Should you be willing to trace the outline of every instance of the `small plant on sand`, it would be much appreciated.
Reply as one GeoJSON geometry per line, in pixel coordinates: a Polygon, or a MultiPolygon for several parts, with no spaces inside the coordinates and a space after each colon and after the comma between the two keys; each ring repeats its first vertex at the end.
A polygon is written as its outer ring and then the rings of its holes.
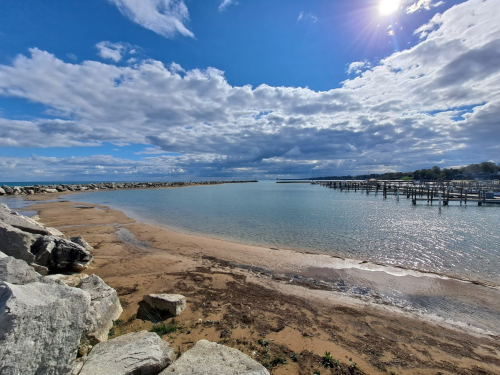
{"type": "Polygon", "coordinates": [[[272,367],[275,367],[279,365],[280,364],[285,364],[287,363],[286,359],[280,356],[276,356],[278,357],[273,358],[271,362],[272,367]]]}
{"type": "Polygon", "coordinates": [[[123,323],[123,320],[119,319],[113,321],[113,326],[117,326],[123,323]]]}
{"type": "Polygon", "coordinates": [[[135,320],[137,318],[137,314],[134,314],[127,320],[131,321],[135,320]]]}
{"type": "Polygon", "coordinates": [[[172,333],[182,328],[182,326],[176,323],[175,320],[173,320],[167,324],[163,322],[158,323],[154,324],[150,332],[152,332],[156,333],[161,337],[164,335],[172,333]]]}
{"type": "Polygon", "coordinates": [[[322,358],[322,364],[325,368],[329,368],[340,367],[340,365],[339,361],[335,359],[331,356],[330,352],[325,352],[324,356],[322,358]]]}
{"type": "Polygon", "coordinates": [[[115,330],[113,326],[109,331],[108,333],[108,337],[114,336],[115,334],[115,330]]]}
{"type": "Polygon", "coordinates": [[[290,355],[290,359],[291,358],[293,362],[298,362],[299,358],[299,355],[295,353],[293,353],[290,355]]]}
{"type": "Polygon", "coordinates": [[[269,341],[266,339],[259,339],[258,342],[261,346],[267,346],[269,345],[269,341]]]}

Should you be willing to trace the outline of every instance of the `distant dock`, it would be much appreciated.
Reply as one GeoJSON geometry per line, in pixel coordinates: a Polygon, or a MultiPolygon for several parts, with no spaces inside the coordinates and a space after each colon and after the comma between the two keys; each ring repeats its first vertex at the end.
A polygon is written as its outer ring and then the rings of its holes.
{"type": "Polygon", "coordinates": [[[309,183],[347,192],[357,192],[376,195],[381,194],[385,200],[389,196],[394,196],[398,201],[405,198],[410,201],[415,205],[420,202],[426,202],[431,205],[446,206],[453,202],[457,202],[461,205],[465,205],[473,203],[479,206],[490,204],[495,205],[500,205],[500,182],[496,180],[492,181],[424,181],[426,182],[374,180],[365,181],[312,181],[309,183]]]}

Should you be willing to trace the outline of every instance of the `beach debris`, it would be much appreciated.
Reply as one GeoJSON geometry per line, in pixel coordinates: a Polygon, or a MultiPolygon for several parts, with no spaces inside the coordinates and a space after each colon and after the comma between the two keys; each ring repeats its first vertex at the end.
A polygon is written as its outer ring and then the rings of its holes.
{"type": "Polygon", "coordinates": [[[72,367],[72,363],[76,357],[78,345],[85,326],[86,314],[90,306],[90,295],[82,290],[55,283],[45,283],[37,282],[24,285],[15,285],[8,283],[0,282],[0,305],[5,308],[0,309],[0,374],[70,374],[72,367]]]}
{"type": "Polygon", "coordinates": [[[107,285],[101,278],[95,275],[91,275],[80,282],[77,287],[89,293],[91,297],[91,302],[89,311],[87,315],[87,319],[84,336],[87,340],[83,340],[82,345],[90,344],[93,345],[107,340],[109,331],[113,326],[113,321],[119,318],[123,310],[119,299],[116,290],[107,285]]]}
{"type": "Polygon", "coordinates": [[[196,343],[194,347],[185,352],[182,356],[159,375],[199,374],[236,375],[240,374],[251,375],[269,375],[268,370],[249,356],[236,349],[205,340],[201,340],[196,343]]]}
{"type": "Polygon", "coordinates": [[[70,241],[79,245],[83,247],[88,251],[93,251],[94,249],[93,247],[89,245],[87,241],[80,236],[76,236],[78,237],[72,237],[71,236],[70,241]]]}
{"type": "Polygon", "coordinates": [[[148,304],[152,308],[161,311],[165,311],[170,313],[171,315],[176,316],[180,315],[186,306],[186,299],[183,295],[175,294],[150,294],[143,297],[143,301],[148,304]]]}
{"type": "Polygon", "coordinates": [[[81,271],[87,268],[93,257],[90,252],[81,246],[65,239],[52,236],[42,236],[37,239],[31,247],[31,252],[35,257],[35,263],[48,268],[51,271],[81,271]]]}
{"type": "Polygon", "coordinates": [[[81,368],[77,374],[82,375],[109,374],[118,375],[147,374],[157,374],[167,367],[175,358],[175,351],[164,341],[157,334],[144,331],[126,334],[105,342],[97,344],[83,361],[83,366],[79,364],[81,368]]]}
{"type": "Polygon", "coordinates": [[[36,259],[30,250],[31,246],[35,241],[36,239],[31,233],[27,233],[8,224],[0,221],[0,248],[2,252],[17,259],[21,259],[30,264],[36,259]]]}
{"type": "Polygon", "coordinates": [[[15,259],[14,257],[8,256],[0,252],[0,281],[7,282],[13,284],[22,285],[34,282],[39,281],[42,275],[39,274],[23,260],[15,259]]]}

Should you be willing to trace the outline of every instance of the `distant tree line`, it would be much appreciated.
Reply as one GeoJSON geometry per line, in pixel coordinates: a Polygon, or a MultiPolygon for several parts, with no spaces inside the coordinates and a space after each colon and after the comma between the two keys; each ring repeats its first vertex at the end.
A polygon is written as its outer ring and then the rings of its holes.
{"type": "Polygon", "coordinates": [[[310,180],[364,180],[372,178],[386,180],[396,180],[400,179],[407,180],[442,180],[465,179],[499,179],[500,165],[492,162],[483,162],[479,164],[469,164],[468,166],[455,168],[442,168],[435,166],[429,169],[422,169],[411,172],[395,172],[380,174],[368,174],[353,176],[332,176],[308,178],[310,180]]]}

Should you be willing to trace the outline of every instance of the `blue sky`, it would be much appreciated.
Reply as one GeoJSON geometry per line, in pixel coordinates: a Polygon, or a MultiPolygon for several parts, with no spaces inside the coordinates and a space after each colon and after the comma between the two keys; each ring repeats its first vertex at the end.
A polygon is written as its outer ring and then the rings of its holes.
{"type": "Polygon", "coordinates": [[[300,177],[408,170],[435,165],[446,167],[490,160],[499,163],[498,120],[500,113],[500,27],[496,19],[500,0],[439,1],[433,0],[237,0],[64,0],[0,0],[0,181],[47,180],[183,180],[187,179],[300,177]],[[388,14],[381,14],[381,2],[395,10],[388,14]]]}

